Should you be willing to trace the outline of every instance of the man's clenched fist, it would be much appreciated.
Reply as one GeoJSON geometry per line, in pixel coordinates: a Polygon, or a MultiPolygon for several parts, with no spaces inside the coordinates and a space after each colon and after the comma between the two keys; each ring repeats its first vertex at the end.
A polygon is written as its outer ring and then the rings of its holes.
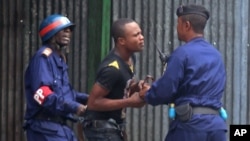
{"type": "Polygon", "coordinates": [[[81,103],[77,110],[77,113],[75,113],[79,116],[83,115],[87,108],[87,105],[83,105],[81,103]]]}

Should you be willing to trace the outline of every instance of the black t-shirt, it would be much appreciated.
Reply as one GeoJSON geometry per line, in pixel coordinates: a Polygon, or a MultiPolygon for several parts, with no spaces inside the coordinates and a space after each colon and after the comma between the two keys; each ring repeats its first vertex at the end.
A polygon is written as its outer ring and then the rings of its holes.
{"type": "MultiPolygon", "coordinates": [[[[133,78],[134,74],[134,68],[125,63],[119,56],[115,55],[113,51],[111,51],[107,57],[102,61],[97,72],[96,78],[95,81],[110,91],[106,98],[113,99],[122,99],[124,96],[125,87],[126,87],[128,81],[133,78]]],[[[117,123],[122,123],[124,119],[124,117],[122,117],[122,109],[118,109],[120,110],[102,112],[96,111],[88,111],[86,114],[86,118],[90,120],[99,120],[107,120],[111,118],[115,120],[116,120],[117,123]]],[[[135,63],[135,58],[133,55],[133,59],[134,63],[133,64],[135,63]]]]}

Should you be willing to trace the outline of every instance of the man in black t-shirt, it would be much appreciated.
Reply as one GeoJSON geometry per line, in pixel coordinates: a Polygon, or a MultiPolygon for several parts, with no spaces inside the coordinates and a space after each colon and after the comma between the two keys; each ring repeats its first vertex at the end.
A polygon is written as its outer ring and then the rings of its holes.
{"type": "Polygon", "coordinates": [[[128,19],[119,19],[113,23],[112,28],[112,36],[114,40],[115,44],[114,48],[105,58],[101,63],[98,69],[96,76],[95,82],[90,93],[88,103],[87,105],[88,107],[83,125],[84,133],[88,141],[104,140],[107,141],[122,141],[126,140],[125,127],[124,123],[125,117],[125,108],[130,107],[140,107],[145,106],[143,102],[139,103],[135,100],[139,97],[138,92],[133,93],[132,96],[128,96],[129,88],[134,88],[139,90],[139,83],[133,83],[134,79],[134,70],[135,60],[134,53],[142,51],[144,46],[144,38],[140,26],[134,20],[128,19]]]}

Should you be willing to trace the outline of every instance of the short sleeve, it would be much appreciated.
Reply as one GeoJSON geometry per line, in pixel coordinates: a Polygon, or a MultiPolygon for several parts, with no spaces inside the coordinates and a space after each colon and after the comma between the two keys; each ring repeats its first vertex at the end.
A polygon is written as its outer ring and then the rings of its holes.
{"type": "Polygon", "coordinates": [[[118,80],[120,80],[119,76],[120,77],[121,77],[120,72],[117,68],[110,66],[106,66],[108,67],[105,67],[99,71],[96,78],[96,82],[97,82],[103,86],[105,88],[109,90],[111,90],[115,84],[116,84],[118,80]]]}

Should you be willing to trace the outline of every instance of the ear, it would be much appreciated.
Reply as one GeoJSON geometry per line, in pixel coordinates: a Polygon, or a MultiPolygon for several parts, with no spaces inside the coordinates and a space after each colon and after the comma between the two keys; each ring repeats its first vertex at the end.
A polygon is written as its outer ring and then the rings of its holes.
{"type": "Polygon", "coordinates": [[[192,28],[191,25],[190,21],[186,21],[185,23],[185,27],[186,31],[188,31],[192,28]]]}
{"type": "Polygon", "coordinates": [[[119,37],[118,40],[119,44],[124,45],[125,43],[125,38],[121,37],[119,37]]]}

